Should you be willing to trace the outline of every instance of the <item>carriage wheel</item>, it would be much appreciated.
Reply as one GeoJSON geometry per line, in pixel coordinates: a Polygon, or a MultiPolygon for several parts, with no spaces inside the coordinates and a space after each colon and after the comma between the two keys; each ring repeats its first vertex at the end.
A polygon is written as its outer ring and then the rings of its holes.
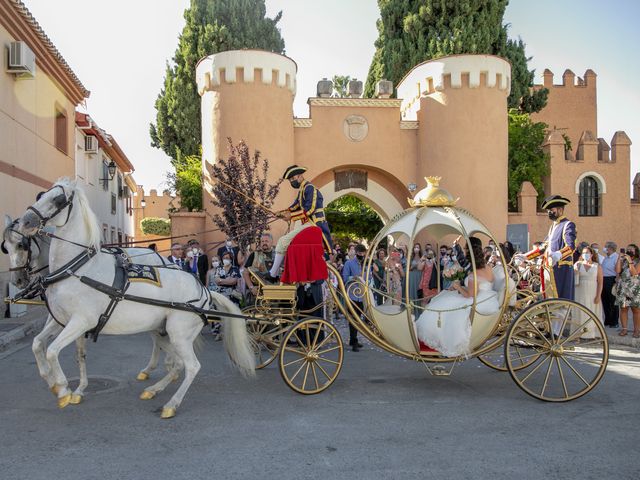
{"type": "Polygon", "coordinates": [[[518,386],[528,394],[541,400],[555,402],[564,402],[581,397],[594,388],[603,376],[607,366],[609,353],[608,342],[603,326],[593,312],[574,302],[562,299],[548,299],[535,304],[524,311],[518,316],[508,331],[505,346],[505,356],[507,369],[518,386]],[[524,361],[530,361],[528,365],[518,368],[524,361]]]}
{"type": "MultiPolygon", "coordinates": [[[[510,322],[501,325],[495,335],[485,343],[487,344],[497,343],[494,348],[478,356],[478,360],[490,368],[503,372],[509,371],[506,365],[504,343],[506,335],[510,322]]],[[[514,370],[519,370],[525,368],[530,365],[538,359],[538,355],[529,355],[531,352],[527,345],[523,345],[515,340],[509,353],[513,355],[511,362],[514,370]]]]}
{"type": "Polygon", "coordinates": [[[314,317],[307,317],[292,326],[283,339],[279,357],[280,371],[283,378],[289,387],[298,393],[310,395],[322,392],[330,386],[338,376],[342,366],[344,352],[340,334],[332,324],[322,319],[314,317]]]}
{"type": "Polygon", "coordinates": [[[251,315],[259,320],[248,319],[246,325],[250,337],[256,360],[256,369],[261,369],[267,366],[274,360],[278,353],[283,336],[294,322],[291,318],[279,316],[269,316],[259,313],[254,309],[249,309],[244,311],[247,315],[251,315]]]}

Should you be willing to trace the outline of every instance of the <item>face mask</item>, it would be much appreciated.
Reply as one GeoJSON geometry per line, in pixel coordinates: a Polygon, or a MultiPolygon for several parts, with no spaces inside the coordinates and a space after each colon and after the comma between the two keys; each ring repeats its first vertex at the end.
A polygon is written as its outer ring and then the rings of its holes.
{"type": "Polygon", "coordinates": [[[218,261],[213,261],[212,263],[212,267],[214,268],[218,268],[220,264],[220,262],[218,261]]]}
{"type": "Polygon", "coordinates": [[[231,264],[231,260],[227,259],[223,259],[223,262],[224,266],[229,266],[231,264]]]}
{"type": "Polygon", "coordinates": [[[290,183],[290,185],[293,187],[291,188],[298,189],[300,187],[301,183],[297,180],[292,180],[290,183]]]}
{"type": "Polygon", "coordinates": [[[548,214],[548,218],[555,221],[558,217],[553,211],[549,211],[548,214]]]}
{"type": "Polygon", "coordinates": [[[594,248],[595,253],[598,254],[599,252],[599,248],[594,248]]]}
{"type": "Polygon", "coordinates": [[[589,261],[591,257],[592,256],[588,253],[584,253],[583,252],[582,257],[584,261],[589,261]]]}
{"type": "Polygon", "coordinates": [[[226,245],[227,247],[231,247],[232,246],[232,242],[230,241],[226,241],[226,245]]]}
{"type": "Polygon", "coordinates": [[[458,256],[455,255],[451,256],[451,260],[454,261],[458,260],[457,259],[457,257],[458,256]]]}
{"type": "Polygon", "coordinates": [[[194,255],[192,251],[188,251],[186,255],[189,258],[193,258],[194,255]]]}
{"type": "Polygon", "coordinates": [[[356,257],[359,262],[363,262],[364,260],[364,255],[356,255],[356,257]]]}

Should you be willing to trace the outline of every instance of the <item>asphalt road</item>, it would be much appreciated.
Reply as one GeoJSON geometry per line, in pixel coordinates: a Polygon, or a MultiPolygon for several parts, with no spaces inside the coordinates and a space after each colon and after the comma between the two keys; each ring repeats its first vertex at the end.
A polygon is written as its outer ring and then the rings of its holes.
{"type": "MultiPolygon", "coordinates": [[[[259,478],[300,479],[388,478],[497,479],[639,479],[638,443],[640,436],[640,360],[636,350],[613,347],[608,372],[596,389],[583,398],[564,404],[548,404],[526,396],[506,374],[493,371],[473,359],[459,365],[451,377],[431,377],[422,366],[366,346],[360,353],[346,352],[344,367],[337,381],[321,395],[305,396],[294,393],[283,382],[275,365],[258,372],[256,380],[245,380],[230,369],[220,343],[207,336],[200,357],[203,367],[174,420],[160,420],[158,411],[176,386],[148,402],[137,399],[146,383],[134,380],[137,373],[146,363],[152,342],[146,335],[128,337],[101,337],[97,344],[89,344],[88,367],[91,383],[84,403],[61,410],[39,377],[28,343],[21,343],[0,355],[0,479],[142,479],[246,479],[259,478]]],[[[62,355],[63,367],[70,377],[78,376],[70,347],[62,355]]]]}

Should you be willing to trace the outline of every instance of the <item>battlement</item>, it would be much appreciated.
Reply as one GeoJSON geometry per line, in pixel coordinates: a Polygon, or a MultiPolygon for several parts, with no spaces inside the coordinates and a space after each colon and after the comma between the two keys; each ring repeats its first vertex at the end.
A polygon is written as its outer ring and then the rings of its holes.
{"type": "Polygon", "coordinates": [[[595,88],[597,75],[593,70],[587,69],[582,77],[576,77],[575,73],[568,69],[566,69],[562,76],[562,84],[554,84],[554,75],[552,71],[546,68],[543,73],[543,86],[548,89],[555,88],[569,87],[582,88],[595,88]]]}
{"type": "Polygon", "coordinates": [[[275,85],[281,88],[288,88],[295,97],[296,90],[296,82],[297,64],[291,59],[282,55],[261,50],[234,50],[217,53],[201,59],[196,66],[196,76],[199,94],[203,95],[205,91],[210,91],[224,83],[230,84],[239,83],[253,83],[257,80],[266,85],[275,85]]]}
{"type": "Polygon", "coordinates": [[[416,118],[420,98],[448,88],[456,89],[465,88],[473,89],[482,87],[495,88],[505,92],[505,96],[509,96],[511,79],[511,66],[507,61],[499,57],[490,55],[453,55],[421,63],[408,72],[398,85],[397,89],[398,97],[402,99],[401,113],[403,119],[412,120],[416,118]]]}

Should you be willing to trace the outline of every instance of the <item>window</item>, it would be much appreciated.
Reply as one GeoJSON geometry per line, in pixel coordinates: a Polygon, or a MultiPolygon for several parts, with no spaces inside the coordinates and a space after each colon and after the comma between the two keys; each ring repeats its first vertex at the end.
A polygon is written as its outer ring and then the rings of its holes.
{"type": "Polygon", "coordinates": [[[123,196],[123,181],[122,176],[118,175],[117,178],[117,186],[118,198],[122,198],[123,196]]]}
{"type": "Polygon", "coordinates": [[[594,177],[588,176],[581,180],[579,188],[579,216],[599,216],[601,212],[600,198],[601,197],[597,180],[594,177]]]}
{"type": "Polygon", "coordinates": [[[118,231],[118,244],[122,245],[123,243],[123,236],[122,231],[118,231]]]}
{"type": "Polygon", "coordinates": [[[111,214],[115,215],[116,214],[117,202],[117,198],[115,193],[111,193],[111,214]]]}
{"type": "Polygon", "coordinates": [[[102,165],[102,172],[101,181],[104,192],[108,190],[109,174],[108,167],[108,163],[106,158],[103,158],[102,165]]]}
{"type": "Polygon", "coordinates": [[[54,139],[56,148],[63,152],[67,155],[68,151],[67,119],[64,112],[57,109],[55,114],[54,133],[54,139]]]}

